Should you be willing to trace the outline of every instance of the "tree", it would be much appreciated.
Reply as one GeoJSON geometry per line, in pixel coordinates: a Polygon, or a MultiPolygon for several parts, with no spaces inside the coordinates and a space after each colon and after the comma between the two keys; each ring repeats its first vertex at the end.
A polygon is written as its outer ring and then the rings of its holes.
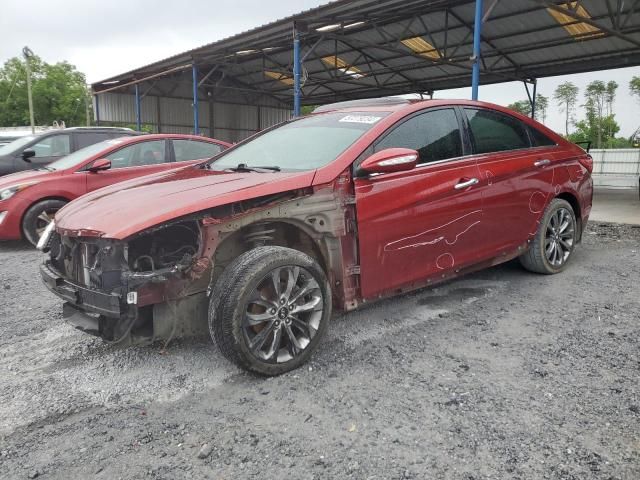
{"type": "MultiPolygon", "coordinates": [[[[604,127],[600,131],[597,122],[591,120],[588,115],[586,119],[576,122],[575,126],[577,130],[568,136],[569,140],[573,142],[585,142],[589,141],[593,142],[601,131],[605,144],[610,147],[618,145],[628,145],[626,139],[614,137],[620,131],[620,127],[615,120],[614,115],[603,117],[601,128],[604,127]]],[[[597,117],[591,117],[592,120],[597,117]]]]}
{"type": "Polygon", "coordinates": [[[531,116],[531,103],[527,100],[520,100],[508,105],[507,108],[508,108],[521,114],[527,116],[531,116]]]}
{"type": "Polygon", "coordinates": [[[597,148],[602,148],[604,131],[603,119],[606,117],[607,93],[607,86],[602,80],[595,80],[588,84],[585,95],[586,101],[585,107],[587,111],[587,121],[591,127],[595,127],[597,142],[597,148]]]}
{"type": "MultiPolygon", "coordinates": [[[[48,64],[36,56],[30,59],[35,123],[41,125],[50,125],[55,121],[64,121],[67,126],[84,125],[86,120],[85,103],[88,94],[85,76],[72,65],[66,62],[48,64]]],[[[24,60],[19,58],[13,58],[8,60],[0,70],[0,126],[24,126],[30,124],[28,107],[26,73],[24,60]]]]}
{"type": "Polygon", "coordinates": [[[535,115],[536,119],[541,119],[542,123],[546,123],[546,119],[549,102],[548,97],[541,95],[537,95],[536,100],[536,113],[535,115]]]}
{"type": "Polygon", "coordinates": [[[637,100],[640,101],[640,77],[636,76],[634,76],[630,82],[629,85],[630,92],[632,96],[636,97],[637,100]]]}
{"type": "Polygon", "coordinates": [[[571,82],[564,82],[557,87],[554,93],[554,98],[561,110],[565,112],[565,132],[568,137],[569,134],[569,126],[576,105],[579,92],[579,88],[571,82]]]}
{"type": "MultiPolygon", "coordinates": [[[[613,105],[615,101],[616,93],[619,86],[617,82],[613,81],[609,81],[606,85],[605,97],[606,107],[606,115],[609,117],[613,117],[613,105]]],[[[608,138],[611,140],[613,136],[611,131],[608,131],[608,138]]],[[[609,122],[608,126],[611,127],[611,122],[609,122]]]]}

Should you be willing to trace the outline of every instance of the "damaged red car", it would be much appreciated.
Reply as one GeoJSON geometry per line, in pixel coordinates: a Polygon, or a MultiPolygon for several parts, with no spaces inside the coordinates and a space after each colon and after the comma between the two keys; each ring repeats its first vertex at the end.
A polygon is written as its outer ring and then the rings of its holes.
{"type": "Polygon", "coordinates": [[[348,311],[371,301],[434,284],[516,258],[530,271],[546,274],[560,273],[567,265],[588,221],[592,199],[591,158],[587,153],[535,121],[496,105],[471,101],[379,99],[324,106],[311,115],[275,126],[233,147],[209,162],[133,180],[90,194],[61,209],[40,244],[49,254],[40,271],[47,288],[65,300],[64,316],[72,325],[112,342],[149,342],[207,329],[226,356],[240,366],[270,376],[296,368],[309,359],[327,329],[332,311],[348,311]]]}

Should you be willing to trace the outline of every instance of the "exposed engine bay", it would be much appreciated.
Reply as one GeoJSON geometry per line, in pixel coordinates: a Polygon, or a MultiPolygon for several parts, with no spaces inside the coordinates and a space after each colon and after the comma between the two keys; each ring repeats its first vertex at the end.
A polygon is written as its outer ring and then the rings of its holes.
{"type": "MultiPolygon", "coordinates": [[[[343,272],[343,250],[349,252],[347,257],[355,255],[356,247],[353,237],[345,237],[350,221],[345,204],[332,188],[316,192],[302,191],[285,193],[222,206],[210,211],[154,227],[125,240],[118,240],[87,236],[83,237],[65,236],[55,232],[48,243],[50,258],[41,269],[44,281],[54,293],[66,300],[64,315],[67,321],[85,332],[100,336],[108,342],[148,343],[157,340],[208,332],[207,316],[209,299],[217,280],[228,264],[244,252],[261,245],[280,245],[306,252],[327,268],[328,272],[343,272]]],[[[332,280],[339,288],[335,298],[340,302],[338,308],[352,308],[356,305],[349,297],[355,296],[357,279],[337,277],[332,280]]]]}

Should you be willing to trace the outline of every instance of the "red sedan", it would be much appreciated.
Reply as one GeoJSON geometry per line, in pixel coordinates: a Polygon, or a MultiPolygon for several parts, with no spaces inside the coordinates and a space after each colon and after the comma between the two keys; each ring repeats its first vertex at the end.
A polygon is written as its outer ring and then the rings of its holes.
{"type": "Polygon", "coordinates": [[[401,99],[382,99],[326,106],[312,114],[277,126],[231,148],[207,163],[129,181],[81,198],[60,211],[39,245],[50,253],[40,272],[47,287],[66,302],[62,315],[79,328],[112,341],[151,341],[204,325],[225,355],[242,367],[270,376],[298,367],[310,357],[328,326],[332,311],[348,311],[366,303],[447,280],[518,257],[529,271],[556,275],[568,266],[589,217],[592,199],[591,156],[537,122],[502,107],[480,102],[443,100],[412,102],[401,99]]]}
{"type": "Polygon", "coordinates": [[[187,165],[196,161],[213,157],[231,145],[225,142],[192,135],[158,134],[111,139],[86,147],[40,169],[21,172],[0,177],[0,240],[12,240],[25,238],[34,245],[57,211],[68,202],[89,192],[121,181],[187,165]]]}

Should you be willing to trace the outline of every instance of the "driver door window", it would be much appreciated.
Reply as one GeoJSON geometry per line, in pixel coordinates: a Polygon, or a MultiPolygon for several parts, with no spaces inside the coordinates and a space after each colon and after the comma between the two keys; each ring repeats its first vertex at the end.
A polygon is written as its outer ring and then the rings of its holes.
{"type": "Polygon", "coordinates": [[[398,147],[414,149],[419,153],[418,165],[429,163],[462,156],[462,141],[457,117],[453,109],[441,109],[420,114],[413,117],[401,124],[382,139],[375,147],[375,151],[398,147]]]}
{"type": "Polygon", "coordinates": [[[166,153],[166,140],[155,140],[153,141],[143,142],[128,146],[117,151],[105,157],[112,162],[112,169],[143,166],[147,166],[161,164],[167,162],[166,153]]]}
{"type": "Polygon", "coordinates": [[[58,135],[52,135],[44,138],[31,147],[35,152],[35,156],[32,158],[40,159],[57,158],[70,154],[70,136],[67,134],[60,134],[58,135]]]}

